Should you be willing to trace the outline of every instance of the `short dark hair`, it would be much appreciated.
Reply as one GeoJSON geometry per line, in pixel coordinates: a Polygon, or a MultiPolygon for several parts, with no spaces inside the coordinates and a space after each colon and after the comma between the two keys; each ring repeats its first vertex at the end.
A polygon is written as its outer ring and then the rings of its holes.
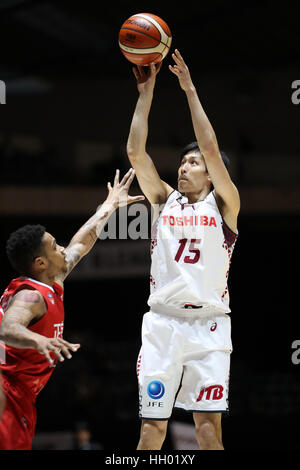
{"type": "Polygon", "coordinates": [[[28,275],[30,272],[30,268],[35,258],[42,254],[42,238],[46,230],[42,225],[36,224],[38,225],[26,225],[11,233],[6,244],[6,252],[9,260],[13,268],[21,275],[28,275]]]}
{"type": "MultiPolygon", "coordinates": [[[[195,141],[185,146],[180,155],[181,159],[182,158],[189,152],[195,150],[201,152],[197,141],[195,141]]],[[[230,160],[224,151],[220,151],[221,156],[227,170],[229,171],[230,165],[230,160]]]]}

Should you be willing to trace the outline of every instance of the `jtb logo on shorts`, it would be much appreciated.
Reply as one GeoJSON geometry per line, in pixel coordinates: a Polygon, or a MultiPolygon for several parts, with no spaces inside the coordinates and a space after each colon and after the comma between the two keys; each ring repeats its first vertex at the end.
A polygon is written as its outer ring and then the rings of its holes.
{"type": "Polygon", "coordinates": [[[212,385],[210,386],[205,388],[201,390],[199,395],[196,401],[201,401],[205,393],[205,397],[204,399],[208,400],[212,399],[213,400],[220,400],[223,396],[223,390],[224,390],[223,386],[219,385],[212,385]],[[212,398],[211,396],[212,393],[212,398]]]}

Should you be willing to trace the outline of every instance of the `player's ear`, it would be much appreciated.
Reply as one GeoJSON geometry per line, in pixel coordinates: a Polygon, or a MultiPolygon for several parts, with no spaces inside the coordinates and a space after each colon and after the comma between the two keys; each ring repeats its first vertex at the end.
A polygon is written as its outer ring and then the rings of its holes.
{"type": "Polygon", "coordinates": [[[40,272],[44,271],[47,267],[48,266],[48,262],[46,258],[43,256],[39,256],[34,259],[33,266],[34,270],[40,272]]]}

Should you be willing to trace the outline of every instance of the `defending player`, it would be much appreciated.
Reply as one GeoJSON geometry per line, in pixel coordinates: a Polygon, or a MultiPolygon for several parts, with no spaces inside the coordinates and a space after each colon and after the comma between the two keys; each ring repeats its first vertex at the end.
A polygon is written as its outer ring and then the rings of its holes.
{"type": "Polygon", "coordinates": [[[188,69],[177,49],[172,56],[176,64],[168,67],[179,80],[180,85],[186,94],[197,142],[190,145],[184,150],[178,173],[178,192],[161,180],[153,163],[146,150],[148,130],[148,117],[151,107],[156,77],[160,67],[150,66],[147,73],[140,66],[133,69],[137,82],[139,96],[132,121],[127,146],[127,151],[131,164],[135,169],[141,189],[152,205],[159,206],[160,214],[153,226],[152,241],[151,290],[148,302],[151,310],[143,316],[142,345],[137,365],[140,403],[141,431],[138,449],[160,449],[164,441],[168,422],[174,406],[193,412],[197,438],[200,449],[223,449],[221,426],[221,413],[227,411],[228,386],[231,346],[230,308],[227,281],[231,257],[237,235],[237,219],[240,207],[239,194],[227,171],[225,154],[221,154],[214,131],[202,107],[188,69]]]}
{"type": "Polygon", "coordinates": [[[62,338],[64,321],[63,284],[65,279],[80,259],[90,251],[111,214],[120,206],[144,199],[144,196],[128,197],[128,191],[134,176],[134,170],[130,169],[119,184],[119,170],[117,170],[113,187],[108,183],[108,196],[104,203],[97,211],[79,230],[66,248],[58,245],[54,237],[39,225],[28,225],[12,233],[7,243],[7,252],[10,262],[22,277],[12,280],[0,300],[0,310],[3,316],[0,328],[0,339],[6,343],[6,362],[1,366],[3,377],[3,386],[6,397],[6,404],[0,423],[0,450],[31,450],[36,420],[35,402],[38,394],[48,381],[58,360],[63,361],[64,357],[71,358],[71,352],[76,352],[81,345],[68,343],[62,338]]]}

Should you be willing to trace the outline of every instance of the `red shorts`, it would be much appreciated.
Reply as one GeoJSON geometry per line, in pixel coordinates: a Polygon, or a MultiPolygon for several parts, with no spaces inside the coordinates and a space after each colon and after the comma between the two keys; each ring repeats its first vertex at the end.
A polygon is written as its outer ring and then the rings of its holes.
{"type": "Polygon", "coordinates": [[[34,434],[36,422],[36,411],[34,403],[32,399],[32,395],[26,392],[20,384],[17,384],[13,377],[2,375],[3,388],[6,398],[6,402],[0,423],[0,450],[31,450],[34,434]]]}

